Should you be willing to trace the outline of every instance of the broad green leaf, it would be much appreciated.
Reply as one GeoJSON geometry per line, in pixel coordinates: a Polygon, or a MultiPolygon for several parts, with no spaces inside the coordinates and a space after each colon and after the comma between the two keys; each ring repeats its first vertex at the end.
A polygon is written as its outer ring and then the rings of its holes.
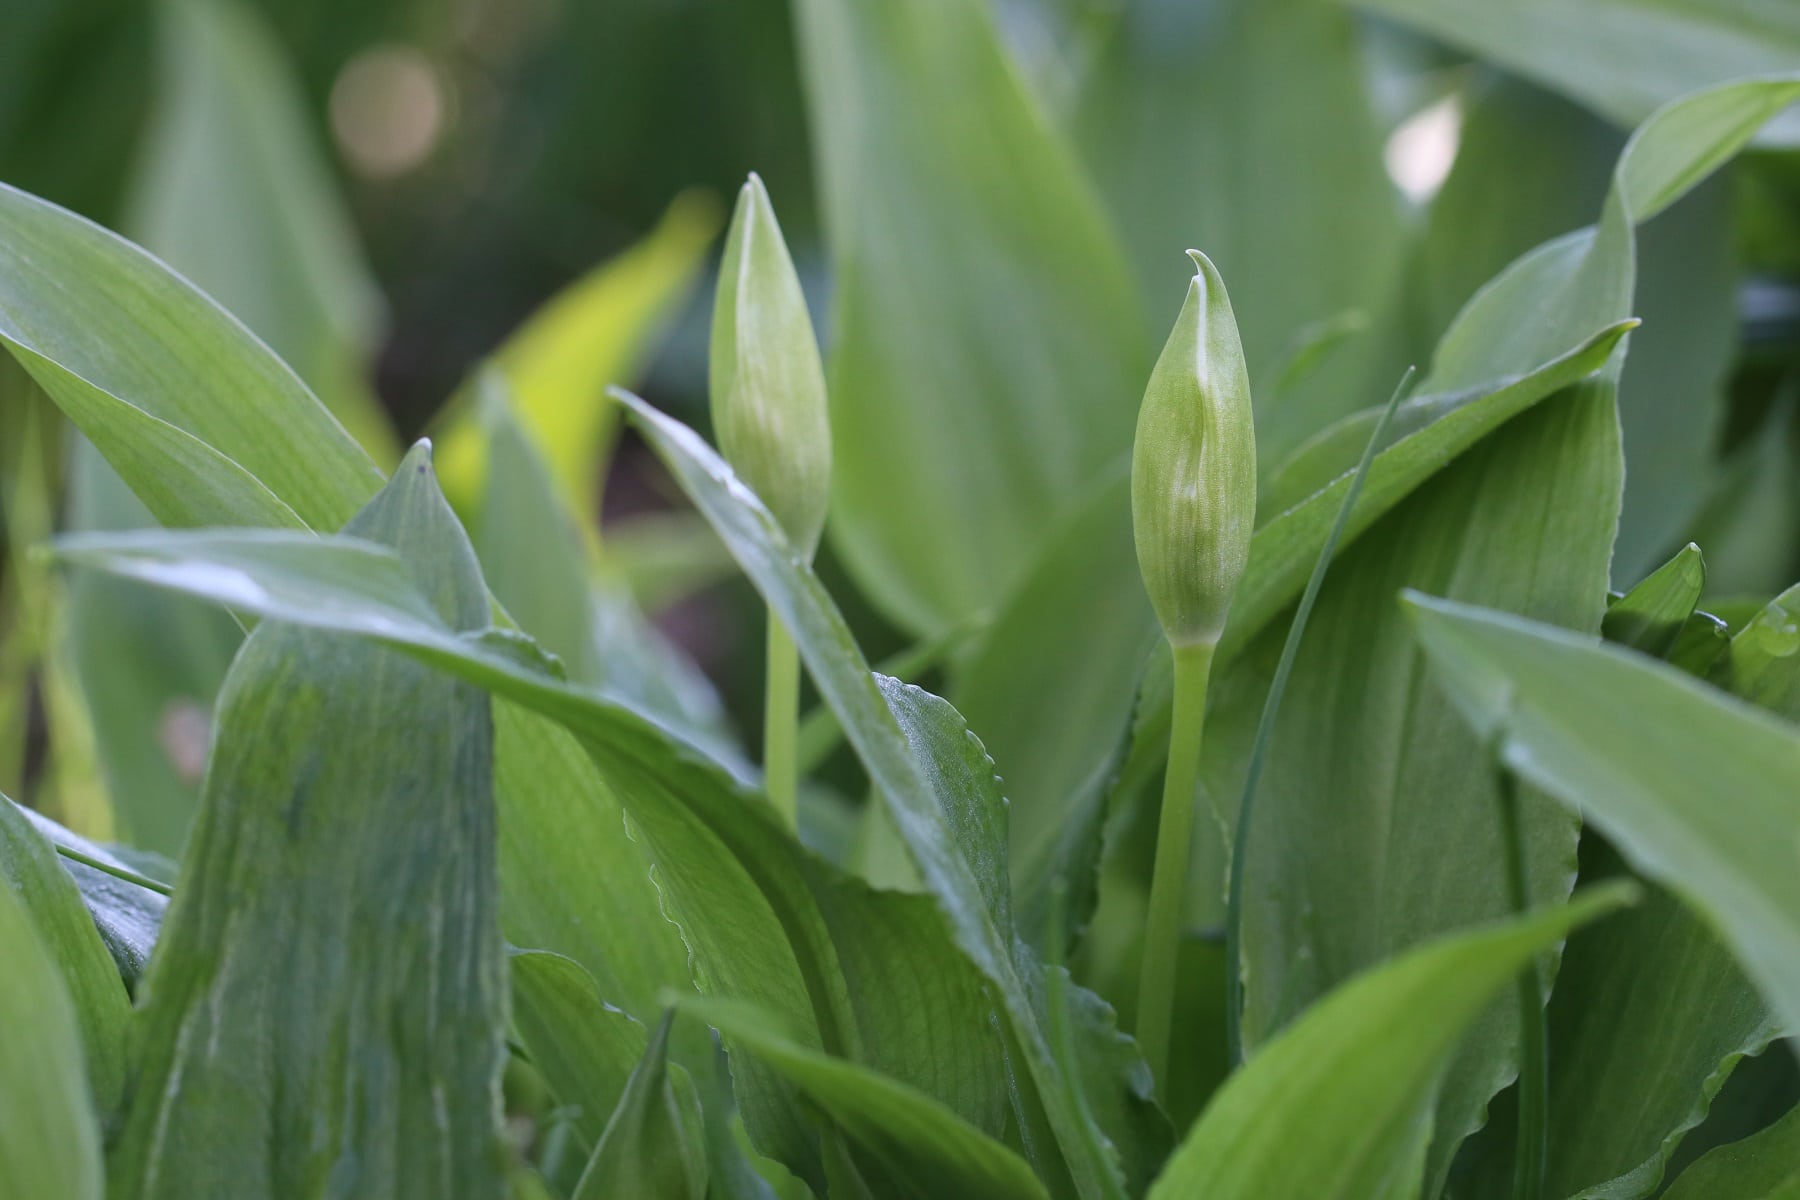
{"type": "MultiPolygon", "coordinates": [[[[93,735],[94,748],[113,818],[110,834],[147,850],[178,856],[197,806],[210,733],[212,703],[244,633],[231,616],[182,597],[144,594],[123,582],[91,573],[69,579],[63,643],[93,735]]],[[[89,441],[80,438],[72,448],[66,529],[111,530],[154,527],[155,519],[89,441]]],[[[206,464],[202,461],[191,474],[206,477],[206,464]]]]}
{"type": "MultiPolygon", "coordinates": [[[[1389,515],[1338,563],[1324,591],[1277,730],[1245,864],[1245,1037],[1253,1045],[1349,974],[1426,937],[1506,911],[1495,782],[1470,764],[1486,761],[1478,739],[1418,683],[1423,661],[1391,596],[1404,587],[1422,588],[1590,632],[1599,627],[1622,484],[1614,367],[1512,423],[1389,515]]],[[[1732,85],[1674,103],[1637,131],[1621,157],[1599,227],[1556,240],[1523,257],[1471,300],[1441,341],[1425,389],[1451,391],[1532,363],[1564,343],[1570,332],[1626,317],[1634,286],[1633,225],[1666,208],[1745,142],[1800,86],[1782,82],[1732,85]]],[[[1480,1020],[1446,1082],[1425,1178],[1435,1192],[1461,1139],[1484,1122],[1487,1102],[1514,1076],[1518,1014],[1497,1006],[1480,1020]]],[[[1538,902],[1560,898],[1574,881],[1575,819],[1543,796],[1525,798],[1524,839],[1531,895],[1538,902]]],[[[1216,737],[1205,783],[1214,796],[1232,797],[1242,749],[1216,737]]],[[[1234,665],[1215,685],[1256,694],[1255,666],[1234,665]]]]}
{"type": "Polygon", "coordinates": [[[243,0],[165,0],[160,5],[160,92],[142,150],[142,168],[124,225],[135,239],[172,265],[257,333],[298,372],[370,454],[387,466],[399,458],[394,435],[364,376],[382,318],[382,300],[356,242],[350,215],[316,143],[300,87],[272,33],[243,0]]]}
{"type": "MultiPolygon", "coordinates": [[[[1563,93],[1623,126],[1635,125],[1667,101],[1704,87],[1747,76],[1789,71],[1800,54],[1800,14],[1785,4],[1743,0],[1512,0],[1500,5],[1474,0],[1350,0],[1360,8],[1392,18],[1563,93]]],[[[1785,145],[1800,139],[1800,119],[1785,119],[1763,134],[1764,142],[1785,145]]]]}
{"type": "Polygon", "coordinates": [[[563,1104],[578,1109],[573,1120],[592,1145],[598,1142],[649,1042],[649,1032],[641,1022],[603,1000],[591,976],[573,960],[548,951],[514,951],[509,957],[511,1012],[530,1057],[563,1104]]]}
{"type": "Polygon", "coordinates": [[[498,372],[483,371],[476,383],[487,462],[472,535],[490,589],[514,622],[560,659],[572,680],[598,686],[657,716],[723,758],[738,753],[724,727],[722,703],[700,670],[658,632],[631,598],[608,574],[592,572],[584,530],[558,496],[546,463],[518,421],[510,388],[498,372]]]}
{"type": "Polygon", "coordinates": [[[1693,615],[1705,585],[1706,570],[1700,548],[1692,542],[1608,607],[1601,628],[1606,639],[1657,657],[1666,657],[1688,619],[1693,615]]]}
{"type": "MultiPolygon", "coordinates": [[[[45,390],[95,443],[159,520],[338,529],[375,493],[381,474],[286,366],[215,305],[148,255],[96,226],[41,200],[0,186],[0,339],[44,373],[45,390]],[[195,496],[217,498],[214,509],[193,511],[195,496]],[[228,456],[242,472],[218,462],[228,456]]],[[[662,915],[642,852],[625,834],[622,810],[574,739],[548,722],[503,702],[494,709],[504,922],[513,942],[568,953],[592,971],[609,996],[635,1013],[649,1014],[662,987],[687,985],[686,952],[662,915]],[[620,927],[637,931],[621,945],[609,932],[620,927]]]]}
{"type": "MultiPolygon", "coordinates": [[[[496,351],[496,363],[516,396],[520,420],[533,445],[549,464],[558,492],[573,513],[585,517],[596,509],[616,426],[616,413],[603,394],[607,386],[635,380],[698,273],[720,223],[716,200],[696,194],[678,196],[652,233],[617,257],[595,267],[547,301],[496,351]]],[[[437,463],[447,493],[461,511],[471,511],[486,469],[486,451],[478,405],[467,395],[443,417],[437,463]]]]}
{"type": "Polygon", "coordinates": [[[1665,1195],[1665,1200],[1797,1200],[1800,1196],[1800,1106],[1778,1121],[1750,1138],[1714,1149],[1688,1167],[1665,1195]]]}
{"type": "Polygon", "coordinates": [[[665,1197],[669,1200],[701,1200],[707,1189],[707,1173],[699,1104],[690,1084],[684,1088],[685,1077],[673,1074],[667,1060],[670,1029],[675,1016],[671,1009],[650,1035],[641,1059],[627,1081],[616,1109],[612,1113],[571,1200],[600,1200],[620,1196],[665,1197]]]}
{"type": "Polygon", "coordinates": [[[0,1026],[9,1032],[0,1042],[0,1194],[21,1197],[55,1197],[59,1200],[99,1200],[103,1193],[100,1131],[83,1066],[83,1046],[78,1018],[55,961],[39,937],[22,897],[11,887],[0,887],[0,958],[7,966],[0,974],[0,1026]]]}
{"type": "MultiPolygon", "coordinates": [[[[363,634],[405,648],[568,724],[626,800],[636,835],[656,862],[663,901],[689,942],[705,990],[788,1014],[813,1013],[822,1052],[859,1061],[938,1096],[973,1122],[996,1073],[970,1069],[992,1051],[989,1005],[1003,1008],[1003,1030],[1018,1044],[1017,1086],[1050,1113],[1067,1166],[1088,1187],[1097,1171],[1118,1171],[1110,1156],[1082,1159],[1091,1140],[1062,1092],[1039,1016],[1035,958],[1009,939],[987,904],[1006,890],[990,873],[1002,852],[985,840],[978,875],[948,829],[969,829],[969,810],[997,799],[929,785],[873,675],[869,675],[815,579],[782,556],[772,518],[741,491],[721,462],[684,428],[646,410],[640,418],[732,542],[766,581],[813,662],[855,745],[911,793],[892,809],[938,895],[894,898],[845,877],[794,845],[765,804],[753,802],[712,764],[628,710],[542,673],[509,637],[459,637],[428,615],[391,556],[363,542],[279,534],[135,534],[70,538],[64,556],[272,617],[363,634]],[[913,1015],[906,1036],[882,1037],[896,1013],[913,1015]],[[896,933],[882,936],[858,908],[874,909],[896,933]],[[933,1054],[918,1048],[920,1036],[958,1048],[933,1054]],[[991,986],[996,1000],[969,998],[991,986]]],[[[1093,1010],[1081,1021],[1092,1058],[1110,1072],[1108,1108],[1132,1122],[1107,1131],[1138,1162],[1136,1143],[1156,1141],[1142,1130],[1148,1081],[1129,1049],[1093,1010]]],[[[762,1088],[772,1108],[746,1107],[745,1118],[758,1142],[801,1168],[808,1162],[802,1123],[778,1090],[762,1088]]],[[[947,776],[942,759],[928,766],[939,780],[965,778],[969,766],[947,776]]]]}
{"type": "MultiPolygon", "coordinates": [[[[1303,327],[1350,310],[1380,310],[1400,276],[1404,228],[1399,197],[1382,164],[1382,130],[1373,108],[1362,40],[1353,14],[1318,0],[1211,0],[1181,4],[1135,0],[1118,5],[1081,81],[1070,122],[1085,159],[1128,245],[1152,313],[1174,311],[1187,277],[1178,250],[1195,245],[1214,259],[1230,288],[1258,405],[1258,440],[1267,459],[1366,399],[1349,382],[1369,379],[1379,335],[1370,333],[1340,351],[1329,370],[1278,394],[1273,385],[1286,348],[1303,327]],[[1330,196],[1331,220],[1318,219],[1321,196],[1330,196]]],[[[1371,380],[1373,389],[1386,391],[1388,380],[1371,380]]]]}
{"type": "MultiPolygon", "coordinates": [[[[877,891],[818,859],[792,839],[767,805],[692,746],[620,703],[549,674],[536,646],[502,630],[459,635],[435,615],[394,554],[366,540],[276,533],[140,533],[72,536],[65,544],[66,557],[283,621],[375,638],[463,676],[567,726],[625,802],[634,837],[655,864],[663,913],[682,931],[701,989],[809,1020],[807,1035],[827,1054],[853,1058],[935,1096],[977,1126],[999,1131],[1005,1086],[984,977],[958,952],[939,905],[928,897],[877,891]]],[[[823,1177],[807,1119],[789,1090],[749,1055],[736,1068],[740,1106],[756,1144],[814,1181],[823,1177]]],[[[634,938],[612,938],[621,953],[632,951],[634,938]]]]}
{"type": "Polygon", "coordinates": [[[997,760],[1006,764],[1012,836],[1012,880],[1025,936],[1040,941],[1050,886],[1059,877],[1073,887],[1071,925],[1084,924],[1082,885],[1091,884],[1113,754],[1119,745],[1144,662],[1161,640],[1136,567],[1124,471],[1111,473],[1098,490],[1045,539],[1043,551],[954,675],[952,698],[997,760]],[[1066,630],[1082,629],[1080,638],[1066,637],[1066,630]]]}
{"type": "Polygon", "coordinates": [[[1148,349],[1129,271],[1074,156],[1050,128],[1005,50],[984,0],[928,0],[900,5],[871,0],[805,0],[795,6],[836,289],[829,380],[835,470],[830,537],[866,594],[893,620],[917,635],[940,632],[988,610],[1015,584],[1050,522],[1099,471],[1128,452],[1148,349]]]}
{"type": "MultiPolygon", "coordinates": [[[[1496,783],[1480,745],[1450,709],[1419,686],[1423,663],[1393,597],[1403,586],[1444,590],[1582,629],[1599,628],[1621,475],[1612,387],[1593,379],[1560,393],[1492,434],[1394,510],[1332,564],[1297,656],[1261,778],[1243,875],[1243,1044],[1256,1047],[1343,980],[1429,938],[1509,912],[1496,783]]],[[[1517,1006],[1500,1004],[1479,1016],[1444,1084],[1425,1177],[1434,1193],[1459,1141],[1482,1123],[1487,1103],[1515,1074],[1517,1006]]],[[[1548,799],[1527,795],[1521,813],[1531,903],[1558,903],[1574,883],[1577,821],[1548,799]]],[[[1203,785],[1230,826],[1250,746],[1248,721],[1209,721],[1210,760],[1203,769],[1203,785]]],[[[1214,677],[1213,707],[1260,709],[1272,656],[1255,646],[1214,677]]],[[[1262,637],[1272,646],[1281,631],[1271,628],[1262,637]]]]}
{"type": "MultiPolygon", "coordinates": [[[[1781,1031],[1765,1004],[1707,922],[1659,887],[1645,901],[1606,925],[1577,932],[1566,946],[1549,1005],[1551,1077],[1546,1195],[1621,1200],[1652,1194],[1680,1140],[1703,1121],[1715,1096],[1742,1057],[1761,1053],[1781,1031]]],[[[1497,1185],[1485,1194],[1502,1198],[1506,1191],[1497,1185]]]]}
{"type": "Polygon", "coordinates": [[[64,868],[53,845],[12,801],[0,795],[0,883],[9,886],[33,922],[41,945],[58,966],[78,1028],[91,1093],[101,1114],[111,1113],[119,1102],[124,1080],[126,1020],[130,1006],[126,989],[76,885],[64,868]]]}
{"type": "MultiPolygon", "coordinates": [[[[133,990],[147,965],[168,904],[164,895],[127,881],[119,875],[64,856],[62,865],[73,879],[122,981],[133,990]]],[[[114,870],[129,870],[128,865],[105,848],[75,834],[34,810],[20,809],[44,838],[114,870]]]]}
{"type": "Polygon", "coordinates": [[[1456,1043],[1502,985],[1573,929],[1617,907],[1630,892],[1611,888],[1592,890],[1568,905],[1540,911],[1529,917],[1430,943],[1347,981],[1260,1050],[1221,1088],[1149,1193],[1151,1200],[1204,1196],[1217,1200],[1299,1196],[1356,1200],[1418,1196],[1436,1094],[1443,1084],[1456,1043]]]}
{"type": "Polygon", "coordinates": [[[99,227],[30,195],[0,186],[0,338],[71,418],[108,456],[159,519],[180,525],[191,514],[180,505],[186,490],[219,490],[220,455],[242,467],[233,485],[239,520],[272,524],[271,494],[312,528],[340,528],[381,483],[377,469],[294,374],[228,314],[144,252],[99,227]],[[153,421],[175,429],[125,462],[128,441],[156,428],[153,421]],[[166,446],[182,434],[205,445],[180,454],[166,446]],[[209,467],[188,460],[197,455],[212,460],[209,467]]]}
{"type": "Polygon", "coordinates": [[[1800,1027],[1800,880],[1792,834],[1800,809],[1793,782],[1800,774],[1800,733],[1791,725],[1642,656],[1520,619],[1414,594],[1406,605],[1438,679],[1481,738],[1496,741],[1508,767],[1582,811],[1642,874],[1670,887],[1716,926],[1789,1027],[1800,1027]]]}
{"type": "Polygon", "coordinates": [[[999,858],[993,843],[965,844],[970,796],[933,786],[938,764],[916,755],[837,609],[813,574],[791,551],[773,518],[694,432],[630,396],[620,394],[635,423],[715,529],[770,608],[789,630],[822,697],[837,712],[848,740],[863,762],[927,891],[937,901],[957,944],[993,986],[995,1002],[1023,1056],[1022,1073],[1037,1090],[1053,1133],[1074,1180],[1085,1196],[1097,1193],[1119,1179],[1118,1145],[1096,1147],[1097,1136],[1063,1091],[1032,989],[1041,965],[1013,932],[1010,914],[997,906],[1009,888],[992,874],[999,858]]]}
{"type": "MultiPolygon", "coordinates": [[[[109,1158],[115,1196],[235,1196],[253,1178],[273,1196],[313,1196],[326,1187],[390,1196],[499,1197],[505,1185],[497,1106],[505,1001],[496,871],[491,722],[486,694],[365,641],[269,622],[250,637],[226,680],[202,805],[177,893],[151,961],[134,1027],[126,1109],[109,1158]]],[[[395,480],[348,528],[397,546],[428,593],[414,593],[422,610],[460,629],[486,624],[487,602],[471,550],[437,492],[423,447],[403,461],[395,480]]]]}
{"type": "Polygon", "coordinates": [[[1047,1200],[1049,1194],[1021,1158],[932,1099],[890,1078],[842,1059],[825,1056],[791,1040],[771,1016],[746,1005],[707,1001],[687,1001],[683,1010],[722,1030],[783,1072],[883,1169],[878,1194],[964,1196],[1047,1200]]]}
{"type": "Polygon", "coordinates": [[[1800,584],[1776,597],[1730,640],[1724,656],[1712,669],[1711,681],[1745,699],[1800,724],[1800,584]]]}
{"type": "MultiPolygon", "coordinates": [[[[1709,924],[1662,888],[1651,888],[1645,901],[1600,929],[1582,929],[1568,942],[1549,1005],[1550,1079],[1546,1185],[1548,1195],[1622,1198],[1651,1194],[1678,1145],[1707,1115],[1717,1094],[1744,1055],[1760,1054],[1779,1032],[1757,992],[1709,924]]],[[[1705,573],[1697,550],[1690,546],[1612,606],[1602,627],[1609,640],[1653,652],[1666,649],[1698,595],[1705,573]]],[[[1466,1200],[1510,1196],[1513,1124],[1503,1120],[1475,1140],[1466,1170],[1466,1200]]],[[[1583,847],[1583,878],[1620,873],[1615,854],[1602,844],[1583,847]]]]}
{"type": "MultiPolygon", "coordinates": [[[[1027,913],[1041,912],[1041,889],[1070,852],[1090,845],[1118,740],[1112,718],[1122,721],[1148,649],[1160,638],[1130,550],[1128,476],[1122,470],[1103,482],[1047,544],[1015,595],[1004,604],[955,679],[954,695],[1009,769],[1017,887],[1027,913]]],[[[1403,436],[1376,456],[1341,545],[1347,546],[1461,455],[1497,429],[1600,367],[1632,324],[1611,326],[1533,370],[1462,394],[1416,397],[1395,414],[1403,436]]],[[[1221,645],[1218,672],[1297,600],[1350,484],[1354,452],[1339,472],[1335,466],[1300,490],[1305,497],[1267,520],[1252,538],[1250,557],[1221,645]]],[[[1166,749],[1169,693],[1167,687],[1143,700],[1143,734],[1132,739],[1147,757],[1126,773],[1134,778],[1166,749]]],[[[1373,424],[1356,429],[1358,454],[1373,424]]],[[[1260,700],[1249,698],[1248,736],[1260,700]]]]}

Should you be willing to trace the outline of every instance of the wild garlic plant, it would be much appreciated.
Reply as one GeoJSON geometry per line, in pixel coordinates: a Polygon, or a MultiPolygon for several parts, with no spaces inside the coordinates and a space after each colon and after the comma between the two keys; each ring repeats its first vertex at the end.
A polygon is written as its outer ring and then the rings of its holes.
{"type": "Polygon", "coordinates": [[[0,804],[0,1198],[629,1197],[1362,1198],[1779,1197],[1800,1181],[1800,1081],[1789,1043],[1800,1016],[1800,599],[1791,586],[1792,384],[1754,360],[1742,453],[1693,455],[1696,357],[1721,378],[1751,350],[1702,329],[1736,298],[1683,282],[1728,219],[1765,266],[1795,242],[1777,213],[1800,77],[1768,47],[1800,47],[1793,22],[1679,5],[1365,4],[1486,62],[1513,67],[1635,133],[1576,147],[1614,165],[1573,220],[1504,223],[1503,253],[1478,238],[1479,201],[1514,199],[1575,119],[1512,137],[1538,98],[1459,77],[1464,142],[1439,196],[1401,207],[1384,172],[1360,20],[1338,5],[1240,6],[1193,29],[1126,4],[1054,93],[976,0],[795,0],[831,289],[815,329],[802,206],[752,174],[725,229],[710,313],[703,431],[627,389],[648,331],[696,278],[721,221],[683,201],[645,243],[554,298],[487,359],[404,454],[345,337],[357,276],[290,190],[242,222],[205,222],[215,187],[175,151],[202,145],[232,163],[296,151],[247,16],[216,0],[171,5],[188,91],[156,140],[137,244],[31,193],[0,185],[0,415],[6,422],[5,711],[36,711],[30,805],[0,804]],[[654,613],[669,597],[727,576],[756,593],[762,750],[654,613]],[[620,428],[653,454],[688,507],[631,529],[593,519],[620,428]],[[1617,18],[1635,31],[1599,71],[1565,53],[1571,29],[1617,18]],[[238,271],[237,237],[318,256],[317,272],[238,271]],[[181,119],[216,90],[258,135],[181,119]],[[1174,276],[1191,209],[1206,252],[1174,276]]]}

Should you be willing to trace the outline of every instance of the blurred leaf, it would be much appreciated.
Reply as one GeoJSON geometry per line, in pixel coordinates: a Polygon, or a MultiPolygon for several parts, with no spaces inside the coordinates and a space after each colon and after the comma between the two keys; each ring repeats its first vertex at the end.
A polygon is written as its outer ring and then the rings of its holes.
{"type": "Polygon", "coordinates": [[[1085,73],[1071,123],[1091,171],[1127,241],[1152,312],[1173,311],[1188,278],[1179,250],[1197,246],[1216,262],[1230,289],[1258,402],[1258,440],[1266,456],[1277,455],[1324,422],[1373,400],[1346,382],[1370,380],[1377,333],[1344,350],[1330,372],[1281,390],[1273,387],[1285,348],[1303,327],[1353,309],[1378,310],[1399,280],[1404,231],[1400,201],[1382,163],[1383,132],[1373,110],[1363,48],[1354,15],[1320,0],[1207,0],[1197,3],[1136,0],[1118,5],[1105,39],[1085,73]],[[1331,220],[1319,220],[1320,197],[1330,196],[1331,220]]]}
{"type": "Polygon", "coordinates": [[[728,1033],[786,1075],[885,1169],[874,1189],[881,1195],[924,1195],[1047,1199],[1049,1195],[1022,1159],[936,1101],[892,1079],[842,1059],[829,1057],[791,1041],[771,1016],[748,1005],[714,1001],[684,1001],[683,1010],[728,1033]]]}
{"type": "MultiPolygon", "coordinates": [[[[615,258],[595,267],[540,306],[494,355],[516,398],[517,414],[534,448],[548,462],[558,493],[581,522],[597,514],[601,488],[616,428],[616,413],[603,394],[608,385],[634,382],[700,269],[721,220],[715,198],[691,192],[678,197],[649,236],[615,258]]],[[[440,418],[438,461],[446,492],[460,511],[472,511],[487,468],[479,405],[465,395],[440,418]]]]}
{"type": "Polygon", "coordinates": [[[1705,584],[1706,570],[1700,548],[1691,543],[1617,600],[1610,602],[1602,622],[1602,632],[1607,639],[1657,657],[1666,657],[1697,606],[1705,584]]]}
{"type": "Polygon", "coordinates": [[[362,255],[338,185],[316,144],[299,85],[279,45],[254,9],[238,0],[161,0],[160,95],[141,155],[142,169],[125,223],[137,240],[164,259],[244,322],[301,375],[365,449],[386,467],[399,457],[395,437],[364,375],[382,319],[382,301],[362,255]]]}
{"type": "Polygon", "coordinates": [[[1779,1121],[1747,1139],[1714,1149],[1686,1169],[1665,1195],[1665,1200],[1791,1200],[1800,1195],[1800,1108],[1795,1108],[1779,1121]]]}
{"type": "Polygon", "coordinates": [[[930,0],[896,6],[872,0],[804,0],[796,8],[836,290],[830,380],[835,471],[830,537],[866,594],[891,619],[915,635],[936,633],[986,612],[1015,584],[1047,526],[1097,473],[1128,452],[1148,351],[1129,272],[1073,156],[1048,125],[1003,48],[984,0],[930,0]]]}
{"type": "Polygon", "coordinates": [[[1764,424],[1728,457],[1705,504],[1690,526],[1691,538],[1706,547],[1709,567],[1709,597],[1767,594],[1791,581],[1800,537],[1800,452],[1795,449],[1795,413],[1800,404],[1800,394],[1790,388],[1778,397],[1764,424]]]}
{"type": "Polygon", "coordinates": [[[1800,769],[1800,731],[1654,660],[1532,622],[1414,594],[1407,607],[1438,679],[1481,737],[1498,740],[1505,763],[1519,775],[1579,807],[1639,871],[1676,891],[1716,926],[1790,1027],[1800,1027],[1800,880],[1792,835],[1800,810],[1793,783],[1800,769]]]}
{"type": "Polygon", "coordinates": [[[1800,724],[1800,583],[1774,599],[1731,639],[1722,660],[1713,665],[1711,681],[1738,696],[1800,724]]]}
{"type": "MultiPolygon", "coordinates": [[[[127,992],[75,884],[63,867],[55,848],[12,801],[0,795],[0,884],[8,884],[34,925],[42,947],[59,968],[79,1033],[89,1088],[100,1113],[109,1115],[119,1103],[125,1077],[125,1024],[130,1008],[127,992]]],[[[17,1034],[32,1027],[10,1026],[17,1034]]]]}
{"type": "Polygon", "coordinates": [[[23,898],[10,887],[0,887],[0,959],[7,967],[0,975],[0,1024],[10,1035],[0,1039],[0,1194],[19,1197],[54,1197],[58,1200],[99,1200],[104,1193],[100,1132],[83,1067],[83,1048],[77,1015],[54,961],[34,929],[23,898]]]}
{"type": "Polygon", "coordinates": [[[605,552],[599,569],[629,592],[643,612],[656,613],[664,608],[734,574],[735,567],[719,540],[702,519],[689,512],[657,511],[611,521],[607,524],[605,552]]]}
{"type": "MultiPolygon", "coordinates": [[[[1633,126],[1672,98],[1732,79],[1790,71],[1800,55],[1800,13],[1789,6],[1748,0],[1583,0],[1573,5],[1562,0],[1511,0],[1499,5],[1476,0],[1351,0],[1360,8],[1387,16],[1570,96],[1620,125],[1633,126]]],[[[1791,144],[1800,139],[1800,119],[1789,118],[1773,125],[1762,134],[1764,144],[1791,144]]]]}
{"type": "MultiPolygon", "coordinates": [[[[339,528],[372,496],[382,476],[284,364],[203,296],[132,245],[40,200],[0,186],[0,338],[42,376],[46,389],[161,521],[339,528]]],[[[608,994],[633,1012],[648,1013],[662,987],[687,985],[687,954],[662,914],[643,853],[625,834],[621,807],[572,737],[542,718],[502,702],[494,712],[504,921],[512,941],[569,954],[593,972],[608,994]],[[636,931],[623,942],[610,934],[621,927],[636,931]]]]}
{"type": "MultiPolygon", "coordinates": [[[[135,1023],[128,1107],[109,1155],[114,1192],[119,1196],[227,1195],[256,1178],[275,1195],[306,1195],[324,1186],[392,1196],[499,1197],[505,1185],[497,1099],[505,1008],[492,789],[492,725],[485,693],[367,642],[269,622],[252,634],[225,683],[213,758],[181,885],[150,965],[135,1023]]],[[[348,529],[396,545],[430,595],[418,604],[458,628],[485,624],[488,606],[472,551],[432,483],[422,448],[348,529]]]]}
{"type": "Polygon", "coordinates": [[[673,1074],[667,1060],[669,1032],[675,1014],[670,1010],[650,1035],[641,1060],[631,1073],[619,1101],[574,1192],[571,1200],[599,1200],[619,1196],[640,1196],[684,1200],[700,1200],[707,1191],[707,1173],[698,1100],[683,1076],[673,1074]]]}
{"type": "Polygon", "coordinates": [[[1503,984],[1572,929],[1617,907],[1631,892],[1609,887],[1585,893],[1569,905],[1542,910],[1529,917],[1429,943],[1345,982],[1255,1054],[1220,1090],[1150,1191],[1151,1200],[1205,1196],[1219,1200],[1290,1196],[1394,1198],[1417,1196],[1431,1132],[1433,1105],[1460,1037],[1503,984]]]}

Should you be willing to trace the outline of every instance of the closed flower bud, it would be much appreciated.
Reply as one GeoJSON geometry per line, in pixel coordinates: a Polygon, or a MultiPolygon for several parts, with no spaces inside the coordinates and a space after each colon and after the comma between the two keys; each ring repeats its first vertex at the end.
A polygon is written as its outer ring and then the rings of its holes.
{"type": "Polygon", "coordinates": [[[831,452],[824,371],[804,296],[763,183],[753,173],[740,193],[725,248],[715,300],[709,366],[712,419],[722,454],[776,517],[791,543],[809,558],[816,549],[827,513],[831,470],[831,452]]]}
{"type": "Polygon", "coordinates": [[[1189,251],[1198,269],[1174,328],[1154,368],[1141,405],[1133,453],[1132,490],[1135,541],[1141,572],[1155,611],[1171,643],[1178,647],[1217,643],[1246,562],[1254,521],[1256,490],[1255,448],[1251,397],[1239,335],[1228,296],[1216,268],[1202,253],[1189,251]]]}

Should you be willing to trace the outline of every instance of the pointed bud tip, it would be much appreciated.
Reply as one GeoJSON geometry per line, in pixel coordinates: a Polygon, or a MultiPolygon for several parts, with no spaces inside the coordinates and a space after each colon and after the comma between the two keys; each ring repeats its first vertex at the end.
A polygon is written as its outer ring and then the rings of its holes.
{"type": "Polygon", "coordinates": [[[400,467],[401,472],[411,468],[422,474],[430,472],[432,468],[433,452],[433,445],[430,437],[421,437],[413,445],[404,457],[400,467]]]}

